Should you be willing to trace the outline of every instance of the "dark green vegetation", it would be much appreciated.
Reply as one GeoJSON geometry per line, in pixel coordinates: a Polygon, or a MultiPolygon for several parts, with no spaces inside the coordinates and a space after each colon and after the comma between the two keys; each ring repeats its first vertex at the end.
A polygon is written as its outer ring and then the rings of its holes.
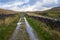
{"type": "Polygon", "coordinates": [[[28,22],[29,22],[32,27],[36,32],[41,40],[60,40],[60,33],[58,31],[50,29],[49,26],[48,26],[44,23],[35,19],[27,17],[28,22]]]}
{"type": "Polygon", "coordinates": [[[9,39],[11,36],[17,25],[17,23],[20,17],[20,14],[14,14],[14,15],[6,17],[4,15],[4,18],[0,18],[0,40],[9,40],[9,39]]]}

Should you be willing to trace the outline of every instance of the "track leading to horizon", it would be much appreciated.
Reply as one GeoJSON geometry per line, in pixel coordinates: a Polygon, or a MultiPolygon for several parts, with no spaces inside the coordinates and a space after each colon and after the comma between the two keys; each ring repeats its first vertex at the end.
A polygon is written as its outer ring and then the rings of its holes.
{"type": "Polygon", "coordinates": [[[19,21],[18,20],[17,26],[10,39],[8,40],[38,40],[38,38],[35,32],[32,28],[32,26],[31,28],[27,20],[26,21],[26,17],[22,16],[21,17],[19,21]]]}

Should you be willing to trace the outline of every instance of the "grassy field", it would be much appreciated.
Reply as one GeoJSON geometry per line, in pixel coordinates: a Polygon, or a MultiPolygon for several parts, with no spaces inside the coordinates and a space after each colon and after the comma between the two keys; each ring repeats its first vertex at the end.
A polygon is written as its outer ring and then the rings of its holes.
{"type": "Polygon", "coordinates": [[[28,13],[27,14],[31,16],[42,16],[50,18],[55,18],[60,20],[60,12],[53,11],[49,11],[47,12],[40,12],[28,13]]]}
{"type": "Polygon", "coordinates": [[[60,19],[60,12],[54,11],[51,11],[47,12],[45,15],[41,14],[44,16],[55,18],[60,19]]]}
{"type": "Polygon", "coordinates": [[[58,11],[46,11],[48,12],[42,11],[44,12],[38,12],[33,14],[36,14],[44,16],[53,18],[60,19],[60,12],[58,11]]]}
{"type": "Polygon", "coordinates": [[[3,19],[0,19],[0,40],[9,40],[9,39],[11,36],[13,32],[17,25],[17,23],[20,17],[20,14],[15,14],[17,15],[7,17],[3,19]]]}
{"type": "Polygon", "coordinates": [[[28,21],[32,27],[36,32],[41,40],[60,40],[60,33],[57,31],[50,29],[49,28],[46,24],[37,20],[30,18],[26,17],[28,21]]]}
{"type": "Polygon", "coordinates": [[[48,13],[47,16],[54,18],[60,19],[60,12],[52,12],[52,11],[48,13]]]}

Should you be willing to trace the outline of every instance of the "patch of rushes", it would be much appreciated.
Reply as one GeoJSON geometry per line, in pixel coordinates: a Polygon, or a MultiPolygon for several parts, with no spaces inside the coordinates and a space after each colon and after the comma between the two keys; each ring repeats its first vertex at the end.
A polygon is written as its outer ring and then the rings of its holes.
{"type": "Polygon", "coordinates": [[[0,26],[0,40],[8,40],[11,36],[13,32],[16,27],[16,25],[20,17],[20,16],[21,15],[17,14],[13,16],[10,16],[4,19],[0,19],[0,23],[1,21],[0,26]]]}
{"type": "Polygon", "coordinates": [[[48,30],[50,29],[46,27],[48,26],[44,23],[34,19],[30,18],[27,17],[28,22],[29,22],[32,27],[36,32],[41,40],[60,40],[60,36],[58,35],[57,34],[55,30],[55,32],[52,30],[48,30]]]}

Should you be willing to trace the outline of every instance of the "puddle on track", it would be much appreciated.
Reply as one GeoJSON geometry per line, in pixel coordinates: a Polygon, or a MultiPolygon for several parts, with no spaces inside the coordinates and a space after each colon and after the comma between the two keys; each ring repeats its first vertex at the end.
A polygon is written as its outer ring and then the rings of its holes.
{"type": "Polygon", "coordinates": [[[26,29],[28,33],[31,40],[38,40],[38,38],[36,34],[35,34],[33,29],[32,28],[29,24],[25,17],[24,18],[26,26],[26,29]]]}

